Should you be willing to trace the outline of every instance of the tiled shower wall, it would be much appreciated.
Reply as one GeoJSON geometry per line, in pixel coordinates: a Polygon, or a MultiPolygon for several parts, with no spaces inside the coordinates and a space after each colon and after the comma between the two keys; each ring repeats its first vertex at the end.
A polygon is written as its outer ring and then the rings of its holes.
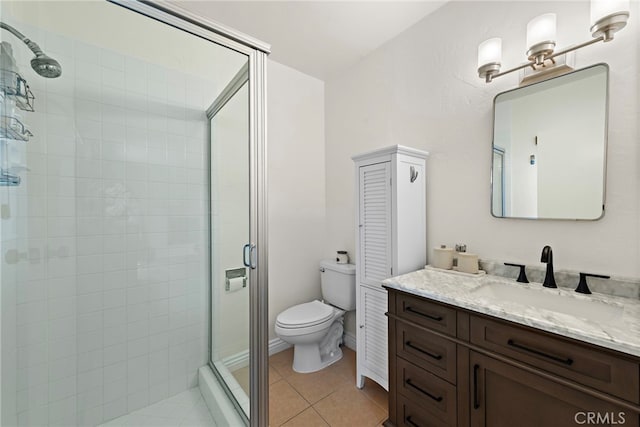
{"type": "Polygon", "coordinates": [[[13,408],[18,425],[95,425],[197,385],[197,369],[207,361],[208,205],[208,170],[206,109],[216,96],[213,83],[90,45],[37,31],[19,23],[23,31],[37,34],[47,52],[63,65],[63,76],[46,80],[30,71],[28,52],[12,40],[20,68],[36,95],[36,112],[21,114],[35,136],[27,143],[10,142],[10,164],[27,166],[21,186],[0,188],[2,200],[3,420],[11,420],[13,408]],[[11,358],[11,343],[17,348],[16,358],[11,358]]]}

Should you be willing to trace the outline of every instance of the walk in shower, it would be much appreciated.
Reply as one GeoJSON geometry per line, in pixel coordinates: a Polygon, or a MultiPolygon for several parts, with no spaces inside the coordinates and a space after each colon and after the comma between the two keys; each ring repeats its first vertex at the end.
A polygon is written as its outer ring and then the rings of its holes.
{"type": "MultiPolygon", "coordinates": [[[[193,388],[191,396],[203,397],[217,425],[257,424],[266,417],[266,245],[264,185],[264,57],[268,46],[170,7],[132,1],[84,1],[3,1],[0,5],[0,210],[1,256],[0,425],[96,426],[154,405],[193,388]]],[[[186,416],[172,421],[176,425],[199,425],[209,420],[186,416]]]]}

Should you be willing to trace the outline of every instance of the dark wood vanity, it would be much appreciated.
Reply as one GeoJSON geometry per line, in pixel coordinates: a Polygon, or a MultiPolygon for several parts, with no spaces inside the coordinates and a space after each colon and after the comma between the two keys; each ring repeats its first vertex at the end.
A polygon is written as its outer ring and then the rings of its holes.
{"type": "Polygon", "coordinates": [[[389,355],[389,417],[384,426],[436,426],[547,427],[607,425],[640,426],[640,358],[518,324],[430,300],[388,287],[389,355]]]}

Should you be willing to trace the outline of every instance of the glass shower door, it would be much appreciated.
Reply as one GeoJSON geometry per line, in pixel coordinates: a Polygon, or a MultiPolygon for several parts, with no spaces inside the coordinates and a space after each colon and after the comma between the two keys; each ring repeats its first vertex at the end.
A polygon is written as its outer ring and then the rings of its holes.
{"type": "Polygon", "coordinates": [[[210,193],[211,295],[211,364],[219,379],[225,383],[228,393],[245,416],[249,418],[249,326],[250,268],[249,261],[251,248],[248,244],[250,238],[249,133],[249,111],[248,70],[245,66],[222,92],[208,111],[210,122],[210,162],[211,166],[210,183],[210,193]]]}

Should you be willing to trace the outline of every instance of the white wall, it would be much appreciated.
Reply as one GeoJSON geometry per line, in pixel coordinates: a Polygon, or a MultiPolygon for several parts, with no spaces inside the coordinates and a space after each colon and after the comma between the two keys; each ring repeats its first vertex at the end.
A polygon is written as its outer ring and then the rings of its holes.
{"type": "Polygon", "coordinates": [[[352,155],[392,144],[401,144],[429,151],[431,155],[427,161],[427,227],[428,249],[440,244],[464,243],[482,258],[514,261],[534,265],[538,263],[541,248],[546,244],[553,246],[557,268],[640,277],[640,148],[638,144],[639,2],[633,2],[629,25],[610,43],[602,43],[577,51],[576,62],[579,67],[605,61],[611,66],[607,184],[607,210],[604,218],[596,222],[532,221],[493,218],[490,214],[490,187],[492,101],[495,94],[517,86],[518,73],[496,79],[492,84],[485,84],[476,74],[477,45],[493,35],[503,37],[505,68],[524,61],[526,24],[533,17],[552,10],[558,14],[558,46],[565,46],[589,39],[589,2],[447,2],[447,4],[349,69],[326,82],[326,159],[327,225],[326,255],[339,246],[354,251],[354,201],[352,155]]]}
{"type": "Polygon", "coordinates": [[[274,327],[276,316],[290,306],[320,298],[320,284],[319,261],[328,255],[323,251],[325,240],[325,179],[324,96],[324,82],[273,61],[268,61],[268,143],[269,265],[269,322],[270,338],[275,338],[274,327]]]}

